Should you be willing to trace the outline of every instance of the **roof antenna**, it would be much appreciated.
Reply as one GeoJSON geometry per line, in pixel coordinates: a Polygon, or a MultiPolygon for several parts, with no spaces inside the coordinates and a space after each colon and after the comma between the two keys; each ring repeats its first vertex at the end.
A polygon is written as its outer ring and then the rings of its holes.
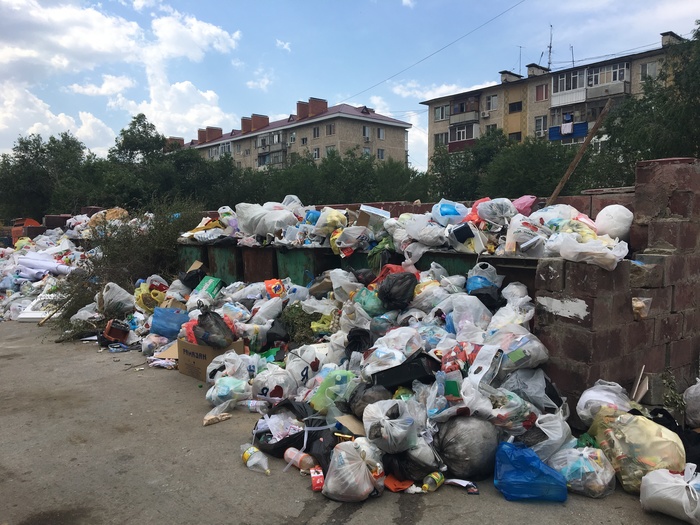
{"type": "Polygon", "coordinates": [[[551,72],[552,56],[552,43],[553,27],[550,23],[550,40],[548,48],[548,68],[551,72]]]}
{"type": "Polygon", "coordinates": [[[522,53],[522,48],[524,47],[519,45],[519,65],[518,74],[521,75],[521,65],[522,59],[521,61],[522,53]]]}
{"type": "Polygon", "coordinates": [[[571,54],[572,60],[572,67],[575,67],[574,56],[574,50],[573,45],[570,45],[571,54]]]}
{"type": "Polygon", "coordinates": [[[541,62],[544,54],[544,50],[541,54],[540,59],[538,61],[538,65],[541,65],[541,62]]]}

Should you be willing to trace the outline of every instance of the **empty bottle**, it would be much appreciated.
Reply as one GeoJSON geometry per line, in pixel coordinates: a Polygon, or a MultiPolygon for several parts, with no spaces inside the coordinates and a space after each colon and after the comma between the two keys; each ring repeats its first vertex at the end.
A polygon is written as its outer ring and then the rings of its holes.
{"type": "Polygon", "coordinates": [[[236,406],[242,409],[247,410],[250,412],[268,413],[269,405],[266,401],[261,400],[241,400],[236,403],[236,406]]]}
{"type": "Polygon", "coordinates": [[[423,480],[422,490],[425,492],[432,492],[436,490],[443,484],[445,480],[444,476],[441,472],[437,471],[426,476],[423,480]]]}
{"type": "Polygon", "coordinates": [[[293,465],[301,470],[308,470],[314,467],[317,463],[315,459],[311,456],[309,454],[300,452],[297,448],[291,447],[287,448],[284,454],[284,458],[287,463],[292,463],[293,465]]]}
{"type": "Polygon", "coordinates": [[[270,475],[270,470],[268,464],[268,460],[264,453],[250,443],[247,443],[241,446],[242,458],[243,461],[250,470],[256,471],[270,475]]]}

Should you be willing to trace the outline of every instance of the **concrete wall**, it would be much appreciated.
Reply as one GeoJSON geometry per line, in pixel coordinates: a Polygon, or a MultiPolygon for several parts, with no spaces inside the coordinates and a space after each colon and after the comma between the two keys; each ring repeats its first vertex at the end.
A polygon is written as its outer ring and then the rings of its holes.
{"type": "MultiPolygon", "coordinates": [[[[545,370],[573,406],[581,393],[598,379],[614,381],[631,390],[643,365],[653,387],[642,401],[651,404],[661,404],[660,373],[667,367],[671,368],[681,391],[696,380],[700,350],[700,195],[700,161],[696,159],[661,159],[638,164],[633,205],[635,213],[630,245],[637,264],[630,260],[622,261],[614,271],[609,272],[596,266],[555,259],[543,259],[538,262],[535,284],[536,313],[534,332],[550,350],[550,361],[545,370]],[[645,319],[635,319],[631,305],[632,297],[652,298],[651,309],[645,319]]],[[[604,203],[591,196],[592,218],[598,212],[593,209],[604,203]]]]}

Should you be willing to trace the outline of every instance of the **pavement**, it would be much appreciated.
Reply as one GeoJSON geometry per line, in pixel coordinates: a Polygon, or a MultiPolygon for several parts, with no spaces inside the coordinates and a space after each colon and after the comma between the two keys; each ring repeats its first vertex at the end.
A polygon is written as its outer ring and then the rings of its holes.
{"type": "Polygon", "coordinates": [[[202,418],[209,409],[203,384],[176,371],[148,368],[142,355],[135,352],[116,354],[101,352],[95,343],[55,343],[58,333],[49,326],[8,321],[0,323],[0,525],[169,524],[330,524],[339,525],[443,523],[538,524],[667,524],[682,523],[665,515],[644,513],[637,497],[620,489],[602,501],[571,494],[565,503],[507,502],[493,486],[493,480],[479,481],[480,495],[469,495],[462,489],[446,485],[434,493],[413,495],[385,492],[381,497],[358,504],[337,503],[311,490],[310,479],[291,469],[283,473],[284,461],[270,458],[271,477],[247,470],[240,458],[240,445],[248,441],[258,415],[237,412],[232,419],[203,428],[202,418]]]}

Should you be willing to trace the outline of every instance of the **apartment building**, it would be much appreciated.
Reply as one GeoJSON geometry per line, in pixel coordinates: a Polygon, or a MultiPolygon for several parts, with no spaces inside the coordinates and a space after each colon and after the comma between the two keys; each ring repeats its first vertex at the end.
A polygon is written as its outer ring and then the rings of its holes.
{"type": "Polygon", "coordinates": [[[374,156],[379,161],[391,159],[408,163],[407,134],[411,124],[382,115],[365,106],[359,107],[343,104],[329,107],[326,100],[311,97],[308,102],[298,101],[295,113],[284,119],[271,122],[267,115],[255,114],[241,119],[241,129],[225,133],[218,127],[199,128],[197,139],[185,144],[184,139],[172,137],[168,140],[177,142],[183,147],[190,147],[198,150],[204,158],[215,160],[226,154],[231,155],[237,167],[261,169],[271,166],[283,167],[292,154],[311,154],[314,159],[319,161],[334,151],[344,154],[350,149],[359,148],[359,153],[374,156]]]}
{"type": "Polygon", "coordinates": [[[567,144],[582,143],[610,97],[617,102],[626,96],[642,94],[643,78],[654,77],[658,74],[669,45],[680,43],[684,39],[672,32],[661,33],[661,47],[653,50],[554,71],[537,64],[527,64],[527,77],[508,71],[500,71],[500,83],[492,86],[428,100],[420,103],[429,107],[428,132],[430,137],[428,153],[430,160],[439,146],[446,146],[449,152],[461,151],[491,129],[502,129],[509,139],[519,142],[529,135],[567,144]]]}

